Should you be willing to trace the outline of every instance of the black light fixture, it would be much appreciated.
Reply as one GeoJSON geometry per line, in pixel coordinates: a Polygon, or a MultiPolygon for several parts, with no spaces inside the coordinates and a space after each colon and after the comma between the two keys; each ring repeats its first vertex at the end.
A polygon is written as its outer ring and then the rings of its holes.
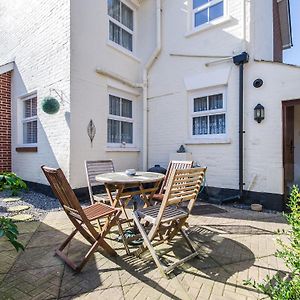
{"type": "Polygon", "coordinates": [[[261,123],[262,120],[264,120],[265,116],[264,106],[260,104],[257,104],[254,109],[254,120],[255,120],[259,123],[261,123]]]}

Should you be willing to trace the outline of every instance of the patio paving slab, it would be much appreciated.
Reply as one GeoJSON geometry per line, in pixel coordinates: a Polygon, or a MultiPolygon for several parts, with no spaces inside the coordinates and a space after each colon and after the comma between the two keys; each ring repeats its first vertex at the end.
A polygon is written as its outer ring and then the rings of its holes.
{"type": "MultiPolygon", "coordinates": [[[[287,271],[282,261],[273,255],[277,247],[275,230],[289,228],[280,214],[259,213],[228,207],[220,207],[227,211],[214,214],[193,215],[189,220],[189,235],[199,250],[199,257],[192,260],[176,269],[171,278],[167,279],[161,275],[147,253],[140,258],[132,256],[127,256],[122,244],[116,240],[118,233],[116,229],[107,236],[107,242],[118,252],[119,256],[111,257],[100,251],[94,254],[80,274],[76,274],[54,255],[54,251],[61,242],[65,240],[73,229],[73,225],[62,211],[49,212],[42,222],[19,222],[20,240],[26,247],[26,251],[16,253],[13,247],[4,239],[0,239],[0,299],[129,299],[203,299],[218,300],[243,299],[247,300],[260,299],[265,296],[259,294],[251,288],[243,285],[244,280],[250,278],[261,281],[267,274],[272,275],[279,271],[287,271]]],[[[159,246],[159,252],[167,255],[169,262],[186,255],[190,251],[181,238],[176,238],[172,246],[164,245],[159,246]]],[[[78,262],[89,248],[87,241],[78,234],[65,251],[72,259],[78,262]]]]}

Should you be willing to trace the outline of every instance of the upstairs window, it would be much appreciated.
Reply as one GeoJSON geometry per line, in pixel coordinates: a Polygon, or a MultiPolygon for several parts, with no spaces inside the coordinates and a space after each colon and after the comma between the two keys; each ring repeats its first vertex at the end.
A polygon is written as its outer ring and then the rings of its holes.
{"type": "Polygon", "coordinates": [[[224,0],[193,0],[193,13],[194,27],[197,27],[208,23],[214,20],[223,16],[224,16],[224,0]]]}
{"type": "Polygon", "coordinates": [[[109,95],[109,114],[107,126],[107,142],[111,144],[120,144],[124,143],[129,144],[133,144],[133,114],[132,101],[130,100],[119,97],[113,95],[109,95]]]}
{"type": "Polygon", "coordinates": [[[192,124],[192,136],[196,137],[196,136],[200,137],[211,136],[215,135],[226,134],[226,115],[225,104],[224,93],[216,93],[218,94],[204,95],[206,96],[193,97],[193,101],[192,124]]]}
{"type": "Polygon", "coordinates": [[[134,22],[134,11],[120,0],[108,0],[108,7],[109,29],[109,39],[113,42],[132,52],[133,50],[133,44],[134,22]]]}
{"type": "Polygon", "coordinates": [[[22,121],[23,131],[23,144],[33,144],[37,143],[37,96],[35,95],[31,95],[26,97],[22,98],[23,110],[23,117],[22,121]]]}

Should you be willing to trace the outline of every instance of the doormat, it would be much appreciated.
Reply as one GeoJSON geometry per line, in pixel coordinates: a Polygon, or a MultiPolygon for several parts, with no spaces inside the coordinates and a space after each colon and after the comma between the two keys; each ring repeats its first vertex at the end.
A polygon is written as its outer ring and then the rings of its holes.
{"type": "Polygon", "coordinates": [[[213,205],[208,204],[204,204],[204,205],[195,206],[193,209],[191,214],[194,215],[201,215],[216,214],[224,213],[228,212],[224,209],[222,209],[213,205]]]}

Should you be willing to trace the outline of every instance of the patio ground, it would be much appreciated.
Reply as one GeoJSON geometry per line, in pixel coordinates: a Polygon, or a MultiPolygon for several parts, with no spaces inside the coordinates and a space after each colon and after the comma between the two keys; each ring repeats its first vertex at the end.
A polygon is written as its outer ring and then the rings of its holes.
{"type": "MultiPolygon", "coordinates": [[[[283,263],[273,255],[276,249],[276,235],[273,231],[288,227],[280,214],[260,213],[224,206],[205,212],[206,207],[201,205],[195,208],[193,216],[189,220],[191,238],[198,244],[201,256],[192,260],[177,270],[170,280],[165,279],[157,270],[151,260],[142,259],[126,256],[122,244],[115,240],[115,233],[111,234],[108,241],[117,251],[119,256],[114,259],[97,252],[89,262],[80,274],[75,274],[57,257],[53,256],[54,250],[66,237],[72,231],[72,225],[62,211],[49,212],[42,221],[33,221],[25,223],[19,223],[20,239],[26,247],[25,251],[17,254],[8,242],[0,238],[0,299],[125,299],[237,299],[241,300],[259,299],[265,296],[257,294],[252,288],[243,286],[243,280],[250,278],[260,281],[268,274],[272,275],[280,270],[285,270],[283,263]]],[[[67,250],[73,259],[80,258],[89,245],[78,235],[67,250]]],[[[180,257],[188,251],[182,240],[178,238],[171,249],[160,249],[168,252],[169,260],[174,256],[180,257]]]]}

